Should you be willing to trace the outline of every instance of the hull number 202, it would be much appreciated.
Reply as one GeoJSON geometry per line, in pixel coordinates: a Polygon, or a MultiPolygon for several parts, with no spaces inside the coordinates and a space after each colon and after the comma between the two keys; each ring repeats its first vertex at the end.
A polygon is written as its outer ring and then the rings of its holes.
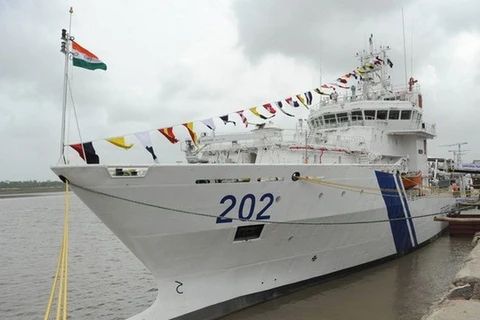
{"type": "Polygon", "coordinates": [[[247,194],[240,199],[237,206],[237,198],[233,195],[226,195],[220,200],[220,204],[226,204],[227,206],[223,212],[216,218],[216,223],[231,223],[233,219],[226,216],[232,211],[236,211],[237,213],[236,219],[243,221],[254,220],[268,220],[271,218],[266,213],[273,203],[275,197],[270,193],[265,193],[257,200],[253,194],[247,194]],[[257,206],[259,210],[255,210],[257,206]]]}

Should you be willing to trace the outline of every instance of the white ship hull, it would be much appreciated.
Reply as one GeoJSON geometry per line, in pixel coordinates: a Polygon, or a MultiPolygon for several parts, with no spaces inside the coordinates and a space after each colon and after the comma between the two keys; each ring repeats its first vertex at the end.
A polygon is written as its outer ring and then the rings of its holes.
{"type": "Polygon", "coordinates": [[[68,178],[74,191],[87,205],[152,272],[158,286],[158,298],[150,308],[130,319],[158,320],[182,317],[195,319],[214,318],[280,294],[273,289],[292,285],[395,255],[408,252],[437,235],[446,227],[445,223],[434,222],[432,214],[446,213],[454,201],[451,195],[432,194],[416,198],[406,197],[401,180],[396,174],[383,172],[387,167],[368,165],[254,165],[203,164],[199,165],[152,165],[143,176],[115,177],[106,166],[99,165],[54,167],[55,174],[68,178]],[[257,239],[235,241],[238,226],[264,225],[257,239]],[[314,183],[302,180],[293,181],[291,177],[295,171],[316,181],[329,181],[335,184],[314,183]],[[387,221],[410,216],[414,219],[387,221]],[[195,183],[203,180],[211,183],[195,183]]]}

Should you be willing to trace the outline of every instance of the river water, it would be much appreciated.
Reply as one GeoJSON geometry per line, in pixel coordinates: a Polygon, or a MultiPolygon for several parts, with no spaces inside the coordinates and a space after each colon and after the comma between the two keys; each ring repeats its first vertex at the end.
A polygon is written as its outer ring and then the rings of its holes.
{"type": "MultiPolygon", "coordinates": [[[[440,299],[471,249],[470,239],[450,238],[446,234],[433,243],[404,257],[267,302],[225,317],[223,320],[258,319],[285,319],[306,320],[317,319],[332,320],[361,319],[404,320],[420,319],[432,304],[440,299]]],[[[153,302],[156,292],[154,281],[147,270],[77,197],[70,195],[69,284],[69,314],[72,319],[124,319],[145,309],[153,302]]],[[[11,198],[0,198],[0,319],[43,319],[50,292],[59,252],[63,229],[64,195],[57,193],[11,198]]]]}

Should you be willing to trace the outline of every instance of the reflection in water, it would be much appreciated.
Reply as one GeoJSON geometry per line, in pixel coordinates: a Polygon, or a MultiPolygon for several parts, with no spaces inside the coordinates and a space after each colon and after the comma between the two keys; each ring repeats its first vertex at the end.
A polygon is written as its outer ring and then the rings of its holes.
{"type": "Polygon", "coordinates": [[[222,320],[292,319],[305,320],[321,319],[330,320],[344,320],[348,319],[363,320],[379,319],[384,320],[406,320],[419,319],[427,312],[431,305],[438,301],[446,291],[452,279],[461,266],[466,256],[471,250],[470,239],[449,238],[448,235],[444,235],[432,244],[403,257],[372,268],[337,279],[264,303],[223,318],[222,320]]]}

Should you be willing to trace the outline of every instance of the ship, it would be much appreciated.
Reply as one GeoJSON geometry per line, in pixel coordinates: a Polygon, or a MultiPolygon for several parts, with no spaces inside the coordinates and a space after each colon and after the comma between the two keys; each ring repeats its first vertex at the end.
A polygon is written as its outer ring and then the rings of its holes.
{"type": "MultiPolygon", "coordinates": [[[[400,86],[392,86],[389,74],[392,64],[388,55],[390,46],[375,48],[370,40],[370,48],[356,53],[361,67],[350,74],[355,84],[338,94],[333,83],[319,87],[317,103],[310,105],[308,118],[295,120],[293,132],[277,126],[271,119],[255,126],[253,130],[243,133],[201,134],[197,141],[188,141],[184,146],[186,162],[170,164],[157,163],[120,165],[59,163],[51,168],[153,274],[158,290],[156,299],[150,307],[129,320],[190,319],[217,319],[227,314],[299,289],[342,273],[348,272],[406,254],[436,238],[447,226],[445,222],[434,221],[434,217],[446,215],[454,209],[455,201],[450,191],[435,184],[427,156],[427,140],[436,137],[436,127],[423,121],[423,102],[419,85],[415,80],[400,86]]],[[[65,31],[63,51],[67,61],[70,36],[65,31]]],[[[68,146],[62,138],[61,151],[68,146]]],[[[292,103],[302,103],[298,97],[292,103]]]]}

